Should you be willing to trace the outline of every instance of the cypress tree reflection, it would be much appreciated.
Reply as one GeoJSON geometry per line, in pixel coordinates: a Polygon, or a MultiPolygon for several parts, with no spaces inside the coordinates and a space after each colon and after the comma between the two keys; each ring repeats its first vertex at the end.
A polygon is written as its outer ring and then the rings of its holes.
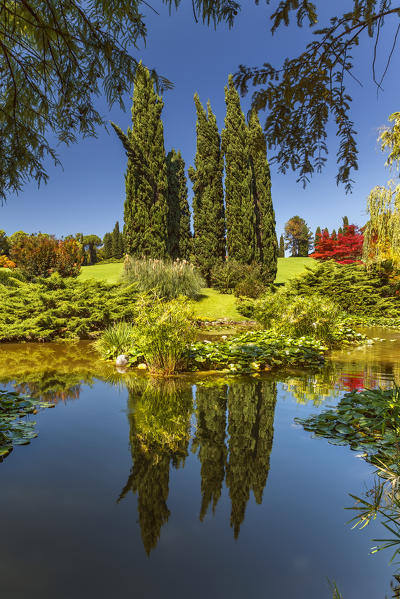
{"type": "Polygon", "coordinates": [[[272,382],[254,381],[239,382],[230,387],[228,393],[228,400],[229,422],[228,428],[229,438],[229,459],[227,467],[226,481],[231,500],[231,525],[234,530],[234,537],[238,537],[241,525],[244,520],[246,507],[252,489],[258,505],[262,502],[263,491],[265,487],[268,476],[273,439],[273,431],[274,413],[276,401],[276,383],[272,382]]]}
{"type": "Polygon", "coordinates": [[[197,387],[196,394],[197,416],[197,431],[192,448],[193,452],[199,450],[199,459],[201,463],[201,490],[202,498],[200,512],[200,520],[203,520],[211,502],[213,513],[220,497],[225,474],[227,451],[225,443],[226,425],[227,385],[220,387],[197,387]]]}
{"type": "Polygon", "coordinates": [[[119,502],[130,490],[138,496],[138,511],[143,545],[148,555],[156,547],[162,526],[167,522],[170,513],[167,504],[169,489],[170,462],[177,468],[183,465],[188,452],[188,445],[190,434],[190,421],[193,405],[191,386],[180,383],[175,380],[138,380],[130,384],[128,403],[128,416],[130,427],[130,442],[133,465],[130,476],[119,498],[119,502]]]}

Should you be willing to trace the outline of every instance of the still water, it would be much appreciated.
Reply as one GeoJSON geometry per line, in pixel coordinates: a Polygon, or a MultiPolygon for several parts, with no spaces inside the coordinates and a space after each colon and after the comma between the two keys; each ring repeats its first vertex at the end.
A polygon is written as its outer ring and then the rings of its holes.
{"type": "Polygon", "coordinates": [[[369,334],[387,339],[372,346],[335,353],[322,371],[316,373],[296,372],[257,377],[187,377],[162,381],[134,375],[121,374],[97,359],[88,345],[0,345],[0,388],[12,388],[54,402],[56,408],[41,411],[35,418],[39,435],[30,445],[17,447],[0,465],[0,597],[18,599],[202,598],[331,599],[328,579],[336,583],[344,599],[383,599],[391,596],[390,583],[395,567],[388,564],[391,553],[369,554],[374,539],[384,533],[379,522],[361,531],[352,530],[347,522],[352,515],[343,508],[353,505],[349,493],[360,495],[372,481],[372,468],[347,448],[330,445],[325,439],[314,439],[293,421],[331,406],[347,390],[400,383],[400,334],[376,329],[369,334]]]}

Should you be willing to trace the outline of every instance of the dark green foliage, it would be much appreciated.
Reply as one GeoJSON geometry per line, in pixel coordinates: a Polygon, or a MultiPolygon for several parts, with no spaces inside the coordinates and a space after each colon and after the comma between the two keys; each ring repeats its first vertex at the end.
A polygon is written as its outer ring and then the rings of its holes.
{"type": "Polygon", "coordinates": [[[64,339],[89,338],[92,333],[102,330],[117,320],[132,320],[136,313],[137,286],[133,285],[128,287],[91,280],[83,282],[73,279],[62,279],[57,273],[46,279],[39,279],[34,283],[27,283],[15,279],[15,286],[3,285],[0,280],[0,341],[50,341],[56,339],[64,339]]]}
{"type": "Polygon", "coordinates": [[[89,235],[82,236],[82,240],[81,242],[85,251],[85,264],[90,265],[94,265],[97,261],[97,248],[102,245],[102,241],[100,237],[96,235],[93,234],[89,235]]]}
{"type": "Polygon", "coordinates": [[[225,100],[227,109],[225,120],[225,128],[222,132],[222,147],[225,158],[225,186],[226,220],[227,233],[226,237],[228,257],[243,263],[249,264],[260,259],[260,254],[257,242],[256,229],[257,225],[252,192],[252,173],[249,158],[249,135],[244,115],[241,109],[239,96],[234,86],[231,74],[225,89],[225,100]]]}
{"type": "Polygon", "coordinates": [[[320,237],[321,237],[321,230],[320,226],[318,226],[315,232],[314,240],[313,244],[315,249],[316,246],[318,242],[320,237]]]}
{"type": "Polygon", "coordinates": [[[124,254],[123,237],[120,231],[119,226],[118,220],[115,224],[112,234],[111,233],[112,239],[112,255],[108,257],[113,257],[118,259],[122,258],[124,254]]]}
{"type": "Polygon", "coordinates": [[[193,251],[194,261],[209,284],[211,270],[215,264],[225,259],[225,217],[222,180],[223,172],[223,156],[221,151],[219,134],[215,116],[212,111],[210,103],[207,103],[207,115],[196,93],[194,99],[196,107],[197,117],[196,127],[197,139],[195,162],[195,167],[190,167],[189,176],[193,184],[194,196],[193,200],[194,242],[193,251]]]}
{"type": "Polygon", "coordinates": [[[285,238],[286,242],[285,249],[290,249],[292,257],[304,257],[308,256],[309,250],[311,248],[313,236],[305,221],[297,215],[290,219],[285,225],[285,238]]]}
{"type": "Polygon", "coordinates": [[[128,162],[126,176],[126,198],[124,206],[124,245],[126,253],[135,257],[164,258],[167,254],[167,216],[168,208],[167,204],[168,188],[162,117],[163,102],[154,89],[154,81],[147,69],[141,66],[137,69],[134,86],[132,112],[132,127],[125,136],[121,129],[112,124],[128,155],[128,162]]]}
{"type": "Polygon", "coordinates": [[[285,247],[284,238],[282,234],[280,237],[279,244],[278,257],[283,258],[285,257],[285,247]]]}
{"type": "Polygon", "coordinates": [[[232,259],[228,259],[222,263],[216,265],[211,272],[211,280],[212,286],[222,293],[233,293],[238,296],[257,297],[263,293],[269,287],[265,280],[265,272],[262,265],[257,263],[249,264],[244,264],[232,259]]]}
{"type": "Polygon", "coordinates": [[[258,298],[265,293],[269,286],[268,284],[263,283],[263,277],[262,279],[263,271],[261,265],[250,265],[250,271],[248,275],[244,277],[244,279],[236,284],[234,291],[234,295],[239,298],[241,297],[252,298],[258,298]]]}
{"type": "Polygon", "coordinates": [[[113,245],[112,241],[113,241],[111,233],[107,233],[104,235],[103,242],[103,259],[107,260],[113,257],[113,245]]]}
{"type": "Polygon", "coordinates": [[[222,486],[224,481],[227,458],[227,448],[225,443],[226,429],[227,386],[204,387],[199,384],[196,388],[196,414],[197,418],[196,435],[192,444],[192,451],[197,452],[201,466],[201,489],[202,499],[200,511],[200,519],[202,522],[211,503],[213,514],[222,493],[222,486]]]}
{"type": "Polygon", "coordinates": [[[34,421],[21,420],[22,418],[30,414],[35,414],[41,407],[53,407],[53,405],[44,403],[32,398],[20,395],[14,392],[0,390],[0,462],[11,452],[14,446],[29,444],[31,439],[37,437],[34,421]]]}
{"type": "Polygon", "coordinates": [[[274,431],[273,427],[276,398],[276,383],[256,381],[252,383],[247,381],[232,385],[228,392],[228,399],[229,421],[228,427],[229,443],[229,460],[227,466],[226,482],[231,500],[231,526],[234,531],[234,538],[239,537],[240,527],[244,520],[247,503],[250,497],[250,492],[253,491],[256,502],[261,504],[269,470],[274,431]]]}
{"type": "Polygon", "coordinates": [[[4,255],[8,256],[9,255],[10,247],[7,237],[4,230],[0,230],[0,255],[4,255]]]}
{"type": "Polygon", "coordinates": [[[267,158],[267,151],[265,137],[258,118],[257,112],[252,110],[249,121],[248,134],[250,165],[252,174],[252,188],[253,202],[256,218],[256,234],[259,260],[262,265],[265,273],[264,277],[266,281],[273,282],[276,277],[277,268],[278,246],[276,231],[276,224],[271,192],[271,183],[270,170],[267,158]]]}
{"type": "Polygon", "coordinates": [[[233,259],[229,259],[215,266],[214,267],[211,272],[211,282],[213,287],[222,293],[234,293],[236,287],[246,281],[246,285],[251,285],[252,281],[258,287],[262,287],[265,289],[264,271],[261,265],[256,263],[250,264],[244,264],[233,259]]]}
{"type": "Polygon", "coordinates": [[[193,407],[191,386],[179,383],[175,380],[148,380],[142,381],[137,379],[131,386],[128,402],[128,417],[130,429],[130,445],[133,465],[128,480],[119,497],[119,502],[131,491],[138,496],[138,505],[139,521],[144,549],[148,555],[156,546],[159,539],[162,526],[167,522],[170,514],[167,504],[169,489],[169,476],[171,463],[175,468],[183,465],[188,452],[188,446],[190,434],[190,418],[193,407]]]}
{"type": "Polygon", "coordinates": [[[349,221],[347,216],[343,216],[345,217],[342,217],[343,231],[345,235],[346,233],[346,229],[347,229],[349,225],[349,221]]]}
{"type": "Polygon", "coordinates": [[[190,213],[188,201],[188,196],[187,183],[185,173],[185,164],[180,152],[173,149],[167,155],[168,201],[168,250],[169,256],[173,259],[179,258],[189,260],[191,252],[191,245],[192,237],[190,227],[190,213]]]}
{"type": "Polygon", "coordinates": [[[322,296],[331,298],[340,308],[349,314],[360,316],[382,317],[395,318],[400,316],[400,299],[396,293],[397,287],[389,284],[382,273],[375,274],[367,272],[363,266],[358,264],[338,264],[332,261],[320,263],[314,268],[306,268],[306,273],[288,282],[288,292],[304,296],[316,293],[322,296]]]}

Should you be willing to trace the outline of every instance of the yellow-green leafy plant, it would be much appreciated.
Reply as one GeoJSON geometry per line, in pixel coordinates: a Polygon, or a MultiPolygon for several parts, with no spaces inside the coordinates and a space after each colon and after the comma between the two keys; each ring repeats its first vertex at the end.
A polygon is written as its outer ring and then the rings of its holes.
{"type": "Polygon", "coordinates": [[[142,354],[148,367],[151,372],[160,373],[168,375],[184,367],[185,357],[189,346],[195,337],[195,327],[191,306],[185,298],[178,298],[165,302],[159,302],[149,303],[148,300],[143,300],[139,307],[138,315],[135,322],[135,345],[142,354]]]}

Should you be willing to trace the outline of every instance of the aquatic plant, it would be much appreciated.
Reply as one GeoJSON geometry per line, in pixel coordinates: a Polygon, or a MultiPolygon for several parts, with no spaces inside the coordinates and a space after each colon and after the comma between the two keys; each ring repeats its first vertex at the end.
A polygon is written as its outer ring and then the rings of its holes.
{"type": "Polygon", "coordinates": [[[327,438],[330,443],[336,445],[348,445],[351,449],[365,452],[365,457],[374,464],[384,461],[388,465],[395,463],[398,457],[398,446],[400,438],[400,388],[383,390],[383,389],[356,391],[345,394],[336,407],[305,419],[295,419],[295,421],[303,426],[305,430],[313,432],[315,436],[327,438]]]}
{"type": "Polygon", "coordinates": [[[184,260],[168,261],[149,259],[137,259],[129,256],[124,263],[124,269],[122,277],[122,281],[129,284],[135,283],[141,292],[152,292],[159,298],[166,300],[174,299],[183,296],[193,299],[198,299],[201,293],[201,289],[205,284],[200,274],[193,265],[184,260]]]}
{"type": "Polygon", "coordinates": [[[113,324],[104,331],[99,339],[95,341],[94,346],[104,358],[108,358],[106,357],[127,353],[132,346],[134,338],[134,327],[132,323],[122,321],[113,324]]]}
{"type": "Polygon", "coordinates": [[[276,367],[304,365],[315,367],[320,366],[324,359],[323,355],[328,348],[320,342],[308,337],[296,339],[277,334],[272,331],[256,331],[242,334],[221,342],[201,342],[193,343],[190,347],[188,363],[191,369],[198,370],[226,369],[232,373],[255,372],[276,367]]]}
{"type": "Polygon", "coordinates": [[[314,338],[331,347],[339,346],[343,344],[362,341],[366,339],[362,334],[356,332],[349,326],[345,324],[345,315],[337,305],[329,299],[316,295],[307,296],[293,295],[283,290],[273,293],[269,293],[252,303],[246,302],[240,311],[245,310],[246,315],[256,319],[264,328],[272,329],[279,334],[297,338],[307,336],[314,338]]]}
{"type": "Polygon", "coordinates": [[[0,462],[9,454],[16,445],[24,445],[29,443],[31,439],[37,436],[35,429],[35,422],[21,419],[31,414],[36,414],[40,408],[49,407],[54,407],[53,404],[49,404],[14,392],[0,390],[0,462]]]}
{"type": "Polygon", "coordinates": [[[192,311],[189,303],[183,297],[166,302],[155,301],[154,303],[140,302],[138,315],[135,320],[135,337],[132,349],[137,360],[139,355],[143,355],[145,361],[150,371],[166,374],[171,374],[184,366],[188,346],[195,337],[195,328],[192,311]]]}

